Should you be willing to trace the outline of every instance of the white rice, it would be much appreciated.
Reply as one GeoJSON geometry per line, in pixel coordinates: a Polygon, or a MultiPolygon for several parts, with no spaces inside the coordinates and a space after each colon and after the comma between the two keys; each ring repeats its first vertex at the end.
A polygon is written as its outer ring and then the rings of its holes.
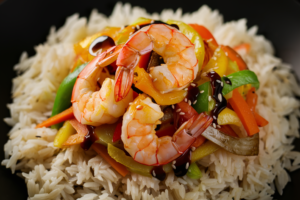
{"type": "Polygon", "coordinates": [[[27,184],[29,199],[33,200],[60,199],[78,199],[82,200],[109,199],[123,200],[128,199],[157,199],[260,199],[271,199],[276,188],[281,195],[287,183],[291,180],[286,170],[293,171],[300,168],[300,153],[293,151],[292,141],[298,136],[299,123],[297,119],[300,115],[299,103],[294,95],[300,95],[300,89],[289,65],[282,63],[280,59],[274,57],[272,44],[262,36],[256,35],[257,27],[246,28],[246,19],[224,23],[222,17],[217,10],[213,11],[208,6],[203,6],[198,10],[192,13],[182,14],[181,8],[174,12],[170,10],[165,10],[160,14],[148,14],[144,9],[136,7],[132,8],[129,4],[118,3],[109,18],[93,9],[89,20],[76,14],[68,18],[64,26],[57,30],[53,26],[46,42],[36,47],[36,55],[29,58],[25,52],[21,55],[20,62],[14,69],[21,75],[13,79],[13,103],[8,105],[12,117],[4,119],[6,123],[13,127],[9,133],[9,139],[5,146],[5,159],[1,164],[11,169],[13,174],[17,170],[21,170],[27,184]],[[269,125],[260,129],[260,151],[258,156],[252,157],[239,156],[220,150],[198,161],[203,177],[199,180],[190,179],[186,176],[179,178],[170,173],[165,181],[161,182],[154,178],[145,177],[133,173],[123,178],[104,160],[92,150],[84,151],[78,146],[71,147],[63,152],[53,146],[53,140],[57,131],[49,128],[34,129],[35,125],[41,122],[50,116],[57,89],[61,82],[68,73],[75,55],[72,45],[89,35],[93,34],[107,26],[120,26],[129,24],[139,17],[144,17],[163,20],[171,19],[183,21],[187,23],[196,23],[204,25],[214,34],[218,42],[222,44],[233,46],[246,42],[251,44],[250,53],[242,55],[251,70],[257,74],[261,84],[258,94],[259,96],[257,110],[262,116],[269,120],[269,125]]]}

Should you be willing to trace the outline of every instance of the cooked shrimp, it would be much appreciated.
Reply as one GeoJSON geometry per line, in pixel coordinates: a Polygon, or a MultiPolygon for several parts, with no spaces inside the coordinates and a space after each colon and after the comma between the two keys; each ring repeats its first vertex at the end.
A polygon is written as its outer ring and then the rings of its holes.
{"type": "Polygon", "coordinates": [[[103,124],[111,124],[116,122],[119,117],[123,115],[130,102],[133,100],[133,93],[131,89],[128,95],[122,101],[116,102],[114,99],[114,91],[115,81],[111,78],[106,76],[103,72],[105,67],[115,61],[121,48],[119,47],[114,47],[110,49],[94,58],[84,69],[79,75],[75,83],[73,90],[71,102],[72,102],[74,114],[75,117],[80,123],[85,124],[96,126],[103,124]],[[97,85],[101,83],[101,88],[97,85]]]}
{"type": "Polygon", "coordinates": [[[172,137],[168,136],[165,136],[158,138],[155,131],[156,126],[161,123],[160,120],[163,116],[160,106],[152,102],[151,99],[144,94],[137,97],[124,115],[123,117],[123,121],[121,138],[124,144],[126,151],[138,162],[147,165],[160,165],[168,163],[172,161],[178,157],[189,148],[200,134],[213,122],[211,117],[202,113],[200,115],[192,117],[192,118],[181,126],[172,137]]]}
{"type": "Polygon", "coordinates": [[[116,101],[123,99],[128,93],[132,84],[134,70],[138,63],[141,55],[151,52],[152,50],[161,55],[166,64],[150,68],[150,73],[153,79],[153,83],[156,89],[162,93],[167,93],[176,90],[182,89],[195,79],[198,72],[198,61],[194,52],[194,44],[183,34],[176,29],[167,25],[161,24],[154,24],[143,28],[134,34],[126,43],[122,49],[117,60],[117,65],[118,67],[116,75],[115,97],[116,101]]]}

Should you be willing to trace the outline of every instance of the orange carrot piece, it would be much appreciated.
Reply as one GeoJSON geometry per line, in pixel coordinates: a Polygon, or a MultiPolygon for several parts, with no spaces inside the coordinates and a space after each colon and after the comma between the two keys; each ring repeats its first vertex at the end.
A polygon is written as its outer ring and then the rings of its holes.
{"type": "Polygon", "coordinates": [[[93,149],[104,159],[119,173],[124,177],[129,173],[129,172],[125,166],[120,163],[119,163],[112,158],[111,159],[110,155],[109,155],[106,147],[100,144],[96,143],[95,142],[92,146],[93,149]]]}
{"type": "Polygon", "coordinates": [[[251,110],[246,102],[236,88],[233,92],[232,98],[229,99],[229,102],[232,107],[237,114],[241,121],[248,135],[251,136],[259,132],[259,128],[258,127],[255,119],[251,110]]]}
{"type": "Polygon", "coordinates": [[[210,31],[205,27],[201,25],[195,24],[189,24],[193,29],[197,31],[204,41],[208,42],[210,41],[214,46],[218,46],[218,44],[216,40],[210,31]]]}
{"type": "Polygon", "coordinates": [[[249,43],[243,43],[239,45],[238,45],[233,48],[235,51],[246,51],[244,52],[248,53],[251,47],[249,43]]]}
{"type": "Polygon", "coordinates": [[[235,137],[239,137],[229,125],[221,125],[221,128],[217,129],[224,133],[230,136],[235,137]]]}
{"type": "Polygon", "coordinates": [[[56,124],[60,123],[73,118],[74,116],[73,112],[73,108],[71,107],[62,112],[52,117],[51,117],[43,122],[37,125],[35,128],[48,127],[53,125],[56,124]]]}
{"type": "Polygon", "coordinates": [[[246,98],[247,103],[249,106],[251,111],[252,111],[255,118],[256,122],[259,127],[263,127],[267,125],[269,122],[257,113],[255,110],[257,103],[258,96],[255,92],[255,88],[253,86],[248,92],[246,98]]]}
{"type": "Polygon", "coordinates": [[[222,50],[225,51],[228,56],[232,61],[236,61],[237,64],[239,68],[239,70],[244,70],[248,69],[247,65],[243,59],[241,57],[235,50],[228,46],[220,45],[222,50]]]}

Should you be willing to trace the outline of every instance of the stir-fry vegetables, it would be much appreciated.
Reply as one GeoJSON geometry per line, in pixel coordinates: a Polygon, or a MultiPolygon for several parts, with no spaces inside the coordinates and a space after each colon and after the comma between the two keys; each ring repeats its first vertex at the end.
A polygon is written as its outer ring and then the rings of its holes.
{"type": "Polygon", "coordinates": [[[60,85],[56,95],[51,117],[35,128],[50,127],[58,129],[53,145],[62,149],[79,144],[86,150],[91,147],[117,171],[123,176],[131,172],[163,180],[172,169],[177,176],[186,175],[193,179],[199,179],[202,175],[196,161],[220,149],[239,155],[248,156],[258,155],[259,145],[259,128],[267,125],[268,121],[257,113],[256,108],[258,96],[255,92],[259,87],[259,82],[255,73],[249,70],[244,60],[236,51],[248,53],[250,48],[250,44],[242,44],[232,48],[228,46],[219,45],[213,35],[206,27],[196,24],[186,24],[180,21],[168,20],[167,23],[144,18],[140,18],[126,28],[110,27],[85,39],[74,46],[76,54],[74,65],[82,64],[73,69],[60,85]],[[87,62],[91,63],[85,69],[87,62]]]}

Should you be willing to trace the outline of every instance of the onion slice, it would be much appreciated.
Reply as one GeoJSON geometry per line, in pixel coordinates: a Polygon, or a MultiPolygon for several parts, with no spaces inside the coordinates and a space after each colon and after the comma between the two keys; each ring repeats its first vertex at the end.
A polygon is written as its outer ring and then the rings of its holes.
{"type": "Polygon", "coordinates": [[[258,155],[259,151],[259,133],[256,134],[250,137],[240,138],[233,137],[224,134],[218,130],[210,126],[202,133],[202,137],[203,136],[209,140],[230,152],[237,155],[248,156],[253,156],[258,155]]]}

